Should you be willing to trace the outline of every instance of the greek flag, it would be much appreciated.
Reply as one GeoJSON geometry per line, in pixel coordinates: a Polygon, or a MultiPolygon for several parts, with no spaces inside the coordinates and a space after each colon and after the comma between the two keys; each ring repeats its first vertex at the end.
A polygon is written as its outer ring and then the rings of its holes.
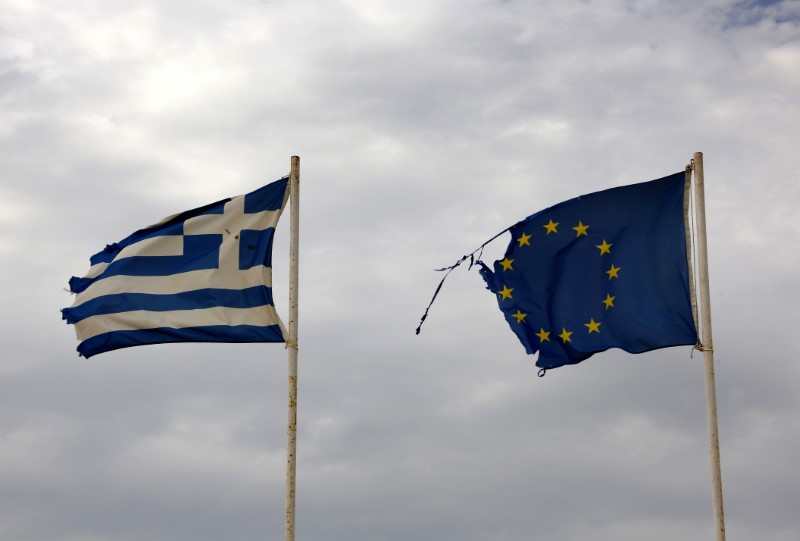
{"type": "Polygon", "coordinates": [[[247,194],[227,199],[169,217],[136,232],[91,257],[91,267],[85,277],[72,277],[69,283],[70,291],[76,294],[74,305],[61,311],[63,319],[75,326],[81,356],[88,357],[111,350],[140,345],[179,342],[284,342],[286,333],[274,307],[271,285],[271,254],[275,228],[289,195],[287,177],[247,194]]]}

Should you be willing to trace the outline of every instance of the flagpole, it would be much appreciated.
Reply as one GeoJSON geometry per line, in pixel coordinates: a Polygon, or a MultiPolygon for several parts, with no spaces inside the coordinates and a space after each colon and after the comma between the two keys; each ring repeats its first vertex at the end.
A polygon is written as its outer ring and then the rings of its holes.
{"type": "Polygon", "coordinates": [[[701,340],[704,362],[707,420],[709,435],[709,449],[712,483],[712,496],[715,534],[715,541],[725,541],[724,510],[721,477],[720,454],[717,415],[710,303],[706,224],[705,212],[703,155],[700,151],[693,154],[693,165],[695,181],[699,285],[701,308],[701,340]]]}
{"type": "Polygon", "coordinates": [[[295,541],[295,492],[296,470],[297,405],[298,345],[298,292],[299,270],[299,156],[291,156],[290,183],[290,265],[289,288],[289,312],[287,345],[288,353],[288,414],[287,447],[286,503],[285,541],[295,541]]]}

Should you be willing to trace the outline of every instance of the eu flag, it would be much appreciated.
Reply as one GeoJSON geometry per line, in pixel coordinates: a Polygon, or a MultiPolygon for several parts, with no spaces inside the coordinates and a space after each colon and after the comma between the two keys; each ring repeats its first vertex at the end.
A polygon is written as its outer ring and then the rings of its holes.
{"type": "Polygon", "coordinates": [[[639,353],[665,347],[696,344],[698,340],[691,304],[685,225],[685,174],[681,172],[658,180],[610,189],[574,198],[533,214],[510,228],[512,238],[503,259],[495,262],[492,269],[480,262],[482,275],[497,300],[506,320],[529,354],[540,353],[536,365],[544,370],[581,362],[595,353],[617,347],[631,353],[639,353]]]}

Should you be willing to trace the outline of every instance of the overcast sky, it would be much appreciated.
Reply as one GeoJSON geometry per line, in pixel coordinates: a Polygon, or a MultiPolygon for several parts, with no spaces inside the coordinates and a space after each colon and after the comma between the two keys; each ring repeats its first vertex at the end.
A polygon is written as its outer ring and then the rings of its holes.
{"type": "MultiPolygon", "coordinates": [[[[681,172],[695,151],[704,151],[722,469],[728,539],[800,540],[800,362],[796,349],[800,231],[800,1],[609,1],[156,0],[120,1],[3,0],[0,9],[0,258],[3,354],[0,363],[0,539],[18,541],[164,541],[271,540],[283,537],[286,409],[286,352],[281,345],[176,344],[125,349],[86,360],[77,356],[74,329],[61,320],[59,309],[72,303],[65,283],[86,271],[90,254],[167,215],[254,189],[288,173],[291,154],[301,156],[300,367],[297,502],[298,540],[607,541],[712,539],[712,520],[702,356],[685,346],[638,355],[613,350],[536,378],[535,357],[526,356],[475,269],[453,272],[419,337],[413,331],[441,275],[431,270],[451,263],[509,225],[540,209],[580,194],[681,172]]],[[[286,317],[288,220],[282,221],[274,259],[276,303],[286,317]]],[[[504,236],[487,251],[488,261],[505,250],[504,236]]]]}

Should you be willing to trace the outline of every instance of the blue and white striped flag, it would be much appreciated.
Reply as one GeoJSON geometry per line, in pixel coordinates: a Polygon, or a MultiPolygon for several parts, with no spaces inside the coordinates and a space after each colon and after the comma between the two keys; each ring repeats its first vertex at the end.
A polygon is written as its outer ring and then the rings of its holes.
{"type": "Polygon", "coordinates": [[[87,358],[102,352],[139,345],[178,342],[285,342],[286,332],[275,310],[272,295],[271,256],[274,231],[289,194],[288,179],[284,178],[248,194],[227,199],[175,215],[134,233],[91,257],[91,267],[84,278],[74,277],[69,281],[70,289],[76,296],[73,306],[62,310],[63,319],[74,325],[79,340],[78,353],[87,358]]]}

